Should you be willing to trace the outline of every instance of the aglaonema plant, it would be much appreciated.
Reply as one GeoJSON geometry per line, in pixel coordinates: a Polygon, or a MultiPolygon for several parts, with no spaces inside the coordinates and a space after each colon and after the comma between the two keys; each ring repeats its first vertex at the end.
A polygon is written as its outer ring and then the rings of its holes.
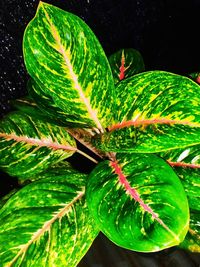
{"type": "Polygon", "coordinates": [[[1,199],[0,222],[0,262],[2,267],[21,266],[76,266],[85,254],[100,231],[116,244],[127,249],[142,252],[155,252],[174,246],[178,246],[195,252],[200,252],[200,201],[200,88],[198,84],[186,77],[163,71],[144,71],[144,64],[140,53],[133,49],[122,49],[107,59],[103,50],[94,34],[86,24],[78,17],[46,3],[40,2],[36,15],[28,25],[24,34],[23,49],[25,64],[31,78],[28,84],[29,96],[15,102],[16,110],[9,114],[0,122],[0,167],[7,173],[18,178],[20,189],[15,189],[1,199]],[[75,153],[81,154],[96,164],[89,175],[76,170],[67,160],[75,153]],[[83,152],[80,148],[79,143],[86,147],[83,152]]]}

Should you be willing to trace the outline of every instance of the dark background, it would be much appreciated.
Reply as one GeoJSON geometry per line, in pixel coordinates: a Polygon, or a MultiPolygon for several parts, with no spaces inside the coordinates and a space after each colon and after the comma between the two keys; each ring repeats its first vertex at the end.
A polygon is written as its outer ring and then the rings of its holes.
{"type": "MultiPolygon", "coordinates": [[[[159,69],[186,75],[191,72],[200,71],[200,43],[199,39],[200,27],[200,0],[190,0],[186,1],[172,0],[117,0],[113,1],[105,0],[57,0],[52,1],[45,1],[73,13],[79,16],[90,26],[97,36],[101,43],[107,55],[109,55],[121,48],[134,48],[139,50],[143,56],[147,70],[159,69]]],[[[11,110],[10,100],[26,95],[26,84],[28,76],[24,67],[22,52],[22,40],[24,30],[27,24],[34,15],[39,1],[37,0],[0,0],[0,7],[0,102],[0,118],[11,110]]],[[[145,255],[124,250],[113,245],[101,236],[94,244],[92,248],[82,262],[80,266],[85,267],[95,266],[96,267],[132,267],[149,266],[192,267],[200,266],[200,257],[194,254],[173,248],[159,253],[145,255]]],[[[1,177],[0,182],[0,195],[4,194],[17,184],[11,178],[0,172],[1,177]]]]}

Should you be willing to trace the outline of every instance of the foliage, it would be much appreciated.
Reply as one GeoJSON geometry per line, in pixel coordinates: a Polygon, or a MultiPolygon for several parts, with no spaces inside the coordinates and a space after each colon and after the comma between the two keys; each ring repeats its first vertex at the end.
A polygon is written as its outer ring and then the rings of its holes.
{"type": "Polygon", "coordinates": [[[111,240],[118,245],[128,249],[143,252],[159,251],[177,245],[192,251],[200,251],[199,219],[200,173],[200,108],[199,85],[187,77],[163,71],[144,71],[144,62],[139,52],[133,49],[123,49],[107,58],[99,42],[89,27],[78,17],[46,3],[40,2],[36,15],[26,28],[23,41],[23,50],[26,67],[31,78],[28,84],[29,96],[15,102],[16,111],[6,116],[0,123],[0,167],[11,176],[17,177],[21,188],[15,189],[1,199],[0,222],[0,258],[1,266],[64,266],[75,267],[88,250],[100,230],[111,240]],[[68,159],[78,153],[97,164],[89,174],[82,173],[69,163],[68,159]],[[80,147],[80,143],[85,147],[84,151],[80,147]]]}

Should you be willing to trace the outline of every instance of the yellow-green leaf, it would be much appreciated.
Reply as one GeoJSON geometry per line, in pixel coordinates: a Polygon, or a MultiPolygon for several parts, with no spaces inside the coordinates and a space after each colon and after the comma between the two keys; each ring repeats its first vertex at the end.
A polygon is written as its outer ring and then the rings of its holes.
{"type": "Polygon", "coordinates": [[[13,195],[6,203],[0,211],[0,259],[1,267],[37,266],[40,267],[59,267],[63,266],[68,267],[75,267],[88,250],[99,231],[89,213],[85,200],[85,191],[84,186],[87,175],[81,174],[77,172],[66,170],[62,168],[56,168],[52,170],[41,179],[26,186],[13,195]]]}
{"type": "Polygon", "coordinates": [[[51,102],[57,107],[62,110],[64,114],[78,118],[80,123],[86,124],[90,127],[98,128],[102,131],[112,120],[112,115],[110,111],[114,102],[114,84],[110,67],[107,59],[102,48],[94,34],[91,30],[81,19],[74,15],[46,3],[40,2],[36,15],[27,27],[24,35],[23,46],[25,64],[28,71],[31,76],[38,84],[43,93],[45,97],[51,98],[51,102]]]}
{"type": "Polygon", "coordinates": [[[26,115],[22,112],[18,111],[10,114],[3,119],[0,123],[0,168],[1,168],[12,176],[17,176],[22,177],[25,179],[35,175],[46,169],[50,166],[71,156],[77,149],[75,140],[70,136],[65,128],[54,125],[37,118],[26,115]]]}

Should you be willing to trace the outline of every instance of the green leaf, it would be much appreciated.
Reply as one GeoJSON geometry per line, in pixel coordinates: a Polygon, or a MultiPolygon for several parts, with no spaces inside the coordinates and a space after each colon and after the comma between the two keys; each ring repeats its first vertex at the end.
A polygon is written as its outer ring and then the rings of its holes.
{"type": "Polygon", "coordinates": [[[198,252],[199,254],[200,250],[200,213],[198,209],[198,211],[194,210],[191,210],[190,213],[190,222],[189,229],[184,241],[180,244],[180,246],[181,248],[189,250],[193,252],[198,252]]]}
{"type": "Polygon", "coordinates": [[[34,182],[26,186],[10,198],[0,211],[0,222],[1,226],[0,231],[0,261],[2,267],[34,266],[47,267],[58,266],[75,267],[87,251],[91,245],[98,232],[93,220],[89,215],[87,206],[85,202],[84,190],[85,180],[88,176],[75,172],[71,172],[61,169],[61,173],[57,170],[54,174],[51,170],[49,178],[46,174],[44,179],[34,182]]]}
{"type": "Polygon", "coordinates": [[[181,149],[173,150],[161,153],[160,154],[161,157],[168,161],[168,162],[173,168],[179,177],[183,185],[188,198],[190,208],[195,210],[199,210],[200,212],[200,145],[196,145],[198,146],[192,146],[185,149],[181,149]]]}
{"type": "Polygon", "coordinates": [[[70,163],[66,161],[61,161],[56,164],[51,166],[47,169],[42,172],[39,173],[35,176],[31,176],[27,179],[28,178],[24,179],[24,177],[18,177],[18,183],[22,186],[24,186],[29,183],[40,180],[45,178],[52,177],[58,175],[67,175],[73,173],[80,173],[75,169],[74,169],[70,163]]]}
{"type": "Polygon", "coordinates": [[[188,229],[189,219],[189,212],[187,199],[182,185],[178,177],[169,165],[162,159],[154,155],[142,154],[126,154],[122,153],[117,155],[116,161],[105,161],[99,164],[90,174],[86,188],[86,198],[89,209],[100,229],[108,238],[118,245],[128,249],[144,252],[149,252],[158,251],[178,244],[183,241],[188,229]]]}
{"type": "Polygon", "coordinates": [[[25,63],[27,69],[32,78],[40,85],[45,98],[51,98],[55,106],[62,110],[66,114],[78,117],[80,123],[88,124],[88,127],[95,127],[103,131],[103,127],[107,127],[108,123],[112,120],[112,115],[110,111],[114,102],[114,84],[109,64],[104,52],[96,37],[87,25],[78,17],[46,3],[40,2],[35,18],[28,25],[24,34],[23,47],[25,63]]]}
{"type": "Polygon", "coordinates": [[[163,158],[167,160],[168,162],[173,168],[179,177],[184,187],[187,196],[190,209],[190,223],[188,232],[184,241],[180,245],[180,247],[189,250],[193,252],[200,252],[200,233],[199,235],[200,229],[200,146],[199,145],[195,146],[192,146],[185,149],[181,149],[169,151],[160,154],[163,158]]]}
{"type": "Polygon", "coordinates": [[[122,49],[113,54],[109,57],[109,61],[111,68],[113,74],[114,82],[117,83],[122,80],[133,75],[141,72],[145,70],[143,59],[139,51],[131,48],[129,49],[122,49]]]}
{"type": "Polygon", "coordinates": [[[20,188],[15,188],[13,189],[7,194],[0,198],[0,207],[1,209],[6,202],[7,202],[10,197],[16,193],[19,189],[20,188]]]}
{"type": "Polygon", "coordinates": [[[108,127],[109,132],[98,136],[94,139],[94,143],[104,151],[123,152],[154,153],[174,149],[183,148],[194,145],[200,144],[200,89],[198,85],[188,78],[163,71],[152,71],[144,73],[138,74],[124,80],[119,83],[116,88],[117,94],[118,107],[116,111],[116,119],[117,123],[108,127]]]}
{"type": "Polygon", "coordinates": [[[69,114],[66,114],[60,107],[56,105],[51,97],[47,95],[45,95],[40,86],[32,79],[30,79],[28,83],[28,89],[29,93],[34,100],[37,105],[39,109],[38,111],[44,115],[48,121],[49,120],[53,121],[58,125],[65,126],[70,128],[77,127],[81,128],[88,127],[88,125],[84,122],[80,122],[80,117],[75,116],[73,113],[69,114]]]}
{"type": "Polygon", "coordinates": [[[20,176],[18,177],[28,178],[42,172],[50,166],[69,157],[77,150],[75,140],[67,133],[66,129],[26,115],[19,111],[10,114],[0,122],[0,168],[1,168],[12,176],[20,176]]]}
{"type": "Polygon", "coordinates": [[[59,124],[57,119],[56,116],[50,115],[52,116],[50,116],[43,111],[33,99],[29,94],[28,96],[12,101],[12,106],[13,104],[14,108],[20,111],[25,114],[29,115],[32,117],[36,117],[39,119],[47,121],[57,125],[63,126],[66,126],[66,124],[64,125],[61,123],[59,124]]]}

